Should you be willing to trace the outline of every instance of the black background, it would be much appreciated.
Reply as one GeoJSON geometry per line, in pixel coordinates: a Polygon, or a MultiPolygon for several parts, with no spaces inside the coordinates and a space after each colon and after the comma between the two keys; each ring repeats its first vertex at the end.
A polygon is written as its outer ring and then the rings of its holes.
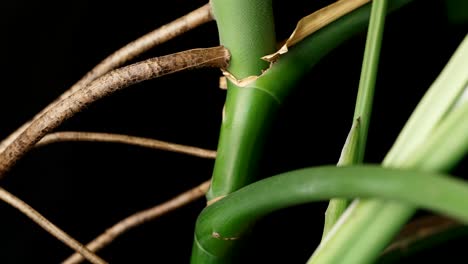
{"type": "MultiPolygon", "coordinates": [[[[63,92],[104,57],[130,41],[204,4],[198,0],[146,1],[136,0],[129,2],[69,0],[62,2],[18,0],[2,3],[0,22],[0,59],[1,71],[0,94],[0,138],[6,136],[63,92]]],[[[79,241],[86,242],[123,217],[161,202],[209,178],[214,161],[135,147],[101,143],[60,143],[31,151],[2,181],[2,186],[22,198],[79,241]]],[[[347,42],[328,56],[303,80],[282,109],[269,138],[262,164],[262,177],[301,167],[335,163],[351,123],[365,40],[364,32],[347,42]]],[[[378,163],[388,150],[417,102],[438,74],[466,32],[466,27],[447,23],[444,1],[425,1],[419,0],[389,17],[387,21],[366,159],[369,163],[378,163]]],[[[165,77],[134,86],[98,102],[61,126],[58,130],[72,130],[120,133],[154,138],[212,149],[216,147],[225,92],[218,88],[219,70],[205,69],[165,77]]],[[[100,256],[113,263],[188,263],[196,217],[204,205],[204,199],[131,231],[100,252],[100,256]]],[[[320,240],[325,202],[280,211],[258,223],[253,246],[244,262],[304,263],[320,240]]],[[[0,202],[0,263],[57,263],[69,255],[71,251],[14,209],[0,202]]],[[[187,49],[219,45],[215,23],[211,22],[154,49],[134,61],[187,49]]],[[[277,1],[274,5],[278,39],[286,39],[299,18],[333,1],[277,1]]],[[[456,171],[460,176],[465,171],[462,164],[456,171]]],[[[433,253],[432,259],[444,255],[433,253]]]]}

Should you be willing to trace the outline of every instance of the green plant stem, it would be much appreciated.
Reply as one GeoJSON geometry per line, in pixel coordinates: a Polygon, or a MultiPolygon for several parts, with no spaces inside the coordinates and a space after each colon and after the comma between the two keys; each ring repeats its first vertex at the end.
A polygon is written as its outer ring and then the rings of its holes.
{"type": "MultiPolygon", "coordinates": [[[[208,200],[223,196],[247,184],[252,182],[260,153],[260,149],[264,142],[265,135],[272,121],[274,113],[294,87],[295,83],[328,53],[350,37],[364,29],[369,20],[370,5],[368,4],[342,17],[294,46],[256,80],[244,87],[237,87],[228,81],[228,96],[225,108],[225,118],[222,125],[218,149],[218,157],[215,164],[211,188],[207,195],[208,200]]],[[[395,0],[390,3],[389,11],[395,10],[413,0],[395,0]]],[[[230,8],[230,1],[219,1],[219,7],[230,8]]],[[[243,11],[236,15],[234,10],[225,11],[238,18],[244,16],[243,11]]],[[[238,28],[233,28],[238,32],[233,38],[237,41],[243,41],[238,28]]],[[[225,45],[230,49],[232,56],[231,61],[235,61],[235,54],[229,45],[225,45]]],[[[213,6],[218,25],[222,23],[216,14],[217,7],[213,6]]],[[[241,19],[239,28],[245,26],[247,19],[241,19]]],[[[230,72],[240,79],[244,77],[237,74],[229,68],[230,72]]],[[[234,27],[235,22],[229,23],[225,27],[234,27]]],[[[250,1],[255,6],[262,2],[250,1]]],[[[252,45],[253,41],[249,41],[247,45],[252,45]]],[[[213,0],[212,4],[218,3],[213,0]]]]}
{"type": "MultiPolygon", "coordinates": [[[[378,66],[386,12],[387,6],[387,0],[374,0],[372,4],[371,12],[365,50],[362,68],[354,115],[354,120],[360,120],[359,133],[358,132],[359,144],[354,144],[350,150],[348,155],[357,156],[348,163],[342,165],[347,165],[363,163],[368,131],[370,120],[378,66]]],[[[337,221],[348,205],[348,201],[343,199],[331,199],[325,215],[325,223],[323,235],[324,237],[337,221]]]]}
{"type": "MultiPolygon", "coordinates": [[[[426,94],[400,135],[392,150],[398,148],[398,152],[390,151],[382,164],[387,167],[411,168],[428,171],[447,171],[462,158],[468,147],[468,136],[466,132],[468,120],[468,106],[467,101],[457,107],[452,107],[465,87],[468,75],[457,67],[468,63],[468,36],[458,48],[447,65],[426,94]],[[406,145],[400,143],[411,138],[421,142],[417,135],[423,136],[424,146],[414,144],[409,140],[406,145]],[[423,160],[434,156],[431,160],[438,163],[432,164],[428,163],[423,160]],[[413,133],[408,132],[408,126],[413,127],[413,133]],[[409,158],[403,159],[399,158],[402,156],[409,158]],[[435,110],[429,106],[434,105],[435,110]],[[426,113],[421,109],[427,109],[426,113]]],[[[388,201],[373,200],[355,201],[352,209],[348,209],[349,213],[336,224],[314,253],[308,263],[339,263],[341,259],[346,259],[348,263],[372,263],[405,222],[413,215],[415,208],[410,206],[388,201]],[[354,239],[359,235],[359,240],[354,239]]]]}
{"type": "MultiPolygon", "coordinates": [[[[257,90],[266,94],[270,94],[277,102],[281,102],[286,98],[294,84],[318,62],[332,50],[355,34],[361,32],[366,26],[369,20],[370,9],[370,5],[365,5],[344,16],[308,37],[290,49],[288,53],[283,55],[278,61],[259,78],[241,91],[250,91],[252,92],[257,90]]],[[[218,163],[224,162],[226,169],[219,165],[218,172],[214,173],[213,184],[219,184],[218,190],[221,190],[221,184],[216,181],[226,182],[232,179],[236,179],[229,170],[236,166],[236,162],[247,164],[246,161],[238,161],[232,158],[236,157],[250,160],[250,153],[246,152],[235,154],[225,154],[226,150],[220,152],[221,147],[218,148],[218,163]],[[230,155],[231,161],[224,161],[228,159],[227,155],[230,155]],[[225,171],[224,175],[221,173],[225,171]]],[[[192,252],[192,263],[217,263],[217,258],[205,251],[199,246],[199,242],[195,240],[192,252]]],[[[241,139],[248,142],[250,137],[256,138],[261,136],[254,134],[249,134],[249,131],[244,131],[240,130],[242,137],[238,137],[230,142],[221,135],[220,144],[226,144],[226,149],[230,144],[232,148],[237,148],[241,139]]],[[[394,0],[389,5],[388,11],[393,11],[412,1],[413,0],[394,0]]],[[[253,118],[258,124],[262,122],[262,112],[257,112],[253,118]]],[[[224,183],[224,193],[228,193],[229,187],[224,183]]],[[[207,199],[213,198],[218,196],[211,194],[207,199]]],[[[232,89],[231,91],[240,91],[241,89],[232,89]]],[[[241,172],[238,168],[236,172],[241,172]]],[[[243,104],[249,104],[249,102],[243,104]]]]}
{"type": "MultiPolygon", "coordinates": [[[[343,166],[352,165],[356,163],[357,155],[356,156],[359,143],[360,121],[360,117],[354,121],[343,148],[338,162],[337,166],[343,166]]],[[[347,199],[335,198],[330,200],[329,204],[325,213],[325,220],[323,233],[322,238],[324,238],[329,231],[338,220],[341,215],[346,209],[349,203],[347,199]]]]}
{"type": "Polygon", "coordinates": [[[359,137],[360,137],[357,153],[358,157],[357,160],[359,163],[363,161],[364,157],[372,106],[376,80],[379,60],[386,13],[387,5],[387,0],[372,0],[372,6],[367,37],[365,50],[361,73],[359,86],[354,115],[354,119],[360,118],[361,122],[359,137]]]}
{"type": "MultiPolygon", "coordinates": [[[[391,169],[375,166],[365,166],[345,167],[325,166],[321,167],[303,169],[285,173],[262,180],[245,187],[214,204],[204,209],[197,222],[195,238],[200,251],[210,255],[215,261],[209,263],[230,263],[232,248],[241,243],[246,231],[258,219],[274,211],[291,206],[336,197],[377,197],[405,203],[431,210],[453,217],[468,224],[468,213],[465,202],[468,197],[468,183],[445,175],[403,170],[391,169]]],[[[370,229],[363,233],[379,231],[370,229]]],[[[387,212],[382,212],[382,216],[388,216],[387,212]]],[[[345,263],[350,263],[347,258],[345,263]]]]}
{"type": "MultiPolygon", "coordinates": [[[[229,81],[226,102],[218,147],[218,155],[216,160],[212,178],[212,184],[206,198],[211,200],[228,194],[244,186],[253,180],[264,141],[264,135],[268,129],[278,104],[270,95],[258,90],[239,87],[229,81]]],[[[221,44],[228,48],[231,54],[231,59],[228,71],[239,79],[254,75],[259,75],[269,64],[260,58],[265,55],[274,52],[276,43],[271,0],[261,0],[257,1],[245,0],[211,0],[212,11],[217,23],[221,44]]]]}

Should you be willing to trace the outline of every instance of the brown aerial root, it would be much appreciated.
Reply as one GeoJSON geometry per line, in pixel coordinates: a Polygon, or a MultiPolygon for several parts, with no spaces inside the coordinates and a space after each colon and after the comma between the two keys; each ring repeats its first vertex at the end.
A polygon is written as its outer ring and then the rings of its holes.
{"type": "Polygon", "coordinates": [[[0,178],[2,178],[15,162],[28,152],[42,137],[56,128],[66,120],[82,110],[92,103],[119,90],[140,82],[184,70],[205,67],[226,68],[229,60],[229,52],[221,46],[211,48],[194,49],[150,59],[117,69],[108,73],[97,79],[84,88],[72,94],[55,105],[38,118],[33,121],[28,128],[15,139],[0,155],[0,178]]]}
{"type": "Polygon", "coordinates": [[[17,209],[36,223],[49,233],[68,246],[79,253],[81,257],[86,259],[94,264],[103,264],[108,263],[102,259],[69,235],[63,231],[43,216],[37,211],[17,197],[0,187],[0,199],[17,209]]]}
{"type": "Polygon", "coordinates": [[[118,50],[106,58],[97,65],[69,89],[42,110],[42,111],[35,115],[31,121],[25,123],[0,143],[0,153],[4,151],[6,147],[12,143],[32,122],[37,119],[56,104],[77,91],[86,87],[93,81],[104,74],[120,66],[139,55],[156,46],[182,34],[200,25],[213,20],[209,3],[157,29],[141,37],[118,50]]]}
{"type": "Polygon", "coordinates": [[[168,151],[190,155],[202,158],[212,159],[216,158],[216,151],[199,148],[197,147],[181,145],[149,138],[138,137],[126,135],[94,132],[83,132],[68,131],[64,132],[56,132],[48,134],[39,141],[36,145],[36,147],[41,147],[49,144],[61,142],[74,141],[104,142],[126,144],[148,148],[168,151]]]}
{"type": "MultiPolygon", "coordinates": [[[[203,196],[207,191],[211,181],[206,181],[198,186],[179,195],[164,203],[140,212],[134,214],[120,221],[108,229],[102,234],[86,245],[87,248],[95,252],[101,249],[109,244],[126,231],[152,220],[160,216],[183,206],[203,196]]],[[[63,262],[63,264],[77,264],[84,260],[83,256],[77,253],[75,253],[63,262]]]]}

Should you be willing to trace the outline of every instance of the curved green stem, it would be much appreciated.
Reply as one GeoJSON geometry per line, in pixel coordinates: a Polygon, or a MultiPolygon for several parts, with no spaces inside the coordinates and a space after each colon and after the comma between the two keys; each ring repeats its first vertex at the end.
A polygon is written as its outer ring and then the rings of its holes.
{"type": "MultiPolygon", "coordinates": [[[[228,81],[228,91],[218,146],[218,155],[216,160],[210,189],[207,195],[208,200],[224,196],[238,189],[251,182],[256,168],[264,140],[263,135],[268,130],[271,119],[278,105],[276,101],[267,94],[261,91],[239,87],[228,81]]],[[[228,48],[231,54],[231,59],[228,71],[239,79],[254,75],[258,75],[269,66],[261,57],[274,51],[275,47],[275,33],[271,0],[211,0],[212,11],[217,23],[221,44],[228,48]]]]}
{"type": "MultiPolygon", "coordinates": [[[[455,218],[468,224],[468,213],[465,202],[468,198],[468,184],[460,180],[443,175],[383,168],[375,166],[337,167],[332,166],[319,167],[303,169],[285,173],[262,180],[245,187],[204,209],[197,222],[194,249],[213,258],[211,263],[230,263],[232,248],[242,241],[243,236],[256,220],[274,211],[291,206],[336,197],[350,198],[355,197],[377,197],[405,203],[436,211],[455,218]]],[[[366,230],[370,232],[375,230],[366,230]]]]}

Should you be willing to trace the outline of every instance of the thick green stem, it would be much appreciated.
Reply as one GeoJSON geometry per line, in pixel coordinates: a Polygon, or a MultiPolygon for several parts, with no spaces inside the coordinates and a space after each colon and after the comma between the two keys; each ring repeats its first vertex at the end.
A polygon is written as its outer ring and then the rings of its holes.
{"type": "MultiPolygon", "coordinates": [[[[278,102],[268,94],[258,90],[239,87],[228,81],[228,91],[218,146],[218,156],[216,160],[210,189],[207,195],[208,200],[226,195],[253,181],[264,140],[264,135],[268,129],[274,114],[278,106],[278,102]]],[[[275,36],[273,14],[271,0],[211,0],[212,11],[217,22],[221,44],[228,48],[231,54],[231,59],[228,71],[238,79],[253,75],[258,75],[269,66],[261,57],[274,51],[275,47],[275,36]]]]}
{"type": "MultiPolygon", "coordinates": [[[[244,87],[238,87],[228,82],[228,95],[225,112],[225,120],[223,121],[218,149],[218,156],[215,165],[211,188],[207,195],[209,200],[226,195],[247,184],[252,182],[263,142],[267,131],[279,104],[284,100],[294,87],[295,82],[307,72],[322,58],[341,43],[364,29],[369,20],[370,5],[368,4],[337,20],[321,30],[310,36],[292,48],[258,79],[244,87]]],[[[225,27],[233,27],[232,31],[237,30],[234,22],[230,23],[226,20],[219,20],[223,17],[216,14],[217,10],[223,7],[227,16],[230,11],[225,8],[233,8],[231,1],[213,0],[212,4],[219,3],[219,7],[213,6],[213,10],[218,24],[226,23],[225,27]]],[[[251,12],[241,12],[237,14],[230,10],[239,22],[238,28],[245,27],[247,19],[241,17],[251,12]]],[[[389,10],[394,10],[412,1],[410,0],[393,0],[389,6],[389,10]]],[[[236,64],[232,64],[233,69],[229,68],[230,72],[238,78],[242,78],[249,74],[240,75],[233,71],[236,64]]],[[[227,43],[221,43],[230,49],[232,56],[232,63],[234,63],[236,54],[227,43]]],[[[242,42],[243,36],[238,31],[232,39],[242,42]]],[[[232,38],[224,37],[220,27],[221,41],[232,38]]],[[[258,6],[261,1],[251,1],[253,6],[258,6]]],[[[254,28],[262,28],[261,22],[254,28]]],[[[251,40],[244,45],[253,45],[251,40]]]]}
{"type": "MultiPolygon", "coordinates": [[[[370,5],[366,5],[344,16],[305,39],[290,49],[288,53],[284,55],[266,72],[262,76],[242,90],[240,87],[237,91],[256,91],[268,94],[278,102],[282,102],[288,95],[296,81],[313,67],[318,62],[331,51],[340,44],[355,34],[361,32],[366,26],[369,20],[370,9],[370,5]]],[[[192,263],[218,263],[216,258],[199,246],[199,241],[195,240],[192,253],[192,263]]],[[[233,168],[236,162],[244,162],[235,160],[228,162],[224,160],[223,155],[231,155],[218,152],[218,159],[217,164],[222,162],[229,167],[224,168],[219,165],[218,172],[219,181],[227,181],[234,178],[228,169],[233,168]],[[220,174],[223,170],[226,170],[226,175],[220,174]],[[221,177],[228,176],[224,179],[221,177]]],[[[221,138],[220,142],[230,143],[232,148],[239,148],[239,140],[251,140],[252,135],[245,136],[248,132],[243,132],[244,138],[238,137],[237,139],[230,142],[226,139],[221,138]]],[[[388,7],[390,12],[412,1],[410,0],[393,0],[388,7]]],[[[261,124],[262,116],[259,114],[254,117],[257,122],[261,124]]],[[[221,190],[221,183],[213,182],[218,185],[218,190],[221,190]]],[[[247,156],[242,158],[248,158],[250,153],[242,153],[247,156]]],[[[217,197],[210,194],[208,197],[217,197]]],[[[226,193],[227,186],[223,191],[226,193]]],[[[229,100],[226,107],[229,107],[229,100]]],[[[245,115],[247,113],[239,112],[245,115]]]]}
{"type": "MultiPolygon", "coordinates": [[[[375,166],[367,166],[345,167],[325,166],[298,170],[271,177],[254,183],[235,192],[216,203],[204,209],[197,222],[196,229],[197,251],[202,252],[211,258],[211,263],[230,263],[232,248],[243,243],[242,239],[246,232],[256,220],[274,211],[291,206],[336,197],[350,198],[355,197],[376,197],[405,203],[431,210],[453,217],[468,224],[468,213],[465,202],[468,198],[468,183],[445,175],[431,174],[424,172],[391,169],[375,166]]],[[[381,231],[372,229],[364,230],[363,234],[381,231]]],[[[357,263],[350,260],[346,258],[346,263],[357,263]]],[[[389,216],[386,212],[382,212],[382,216],[389,216]]],[[[342,259],[333,263],[344,263],[342,259]]]]}
{"type": "Polygon", "coordinates": [[[257,75],[261,74],[262,70],[268,67],[268,63],[260,58],[269,52],[274,51],[276,43],[274,25],[273,13],[271,0],[258,0],[254,1],[244,0],[211,0],[211,4],[213,15],[216,20],[219,33],[220,43],[230,50],[231,58],[228,70],[236,77],[240,79],[252,75],[257,75]]]}

